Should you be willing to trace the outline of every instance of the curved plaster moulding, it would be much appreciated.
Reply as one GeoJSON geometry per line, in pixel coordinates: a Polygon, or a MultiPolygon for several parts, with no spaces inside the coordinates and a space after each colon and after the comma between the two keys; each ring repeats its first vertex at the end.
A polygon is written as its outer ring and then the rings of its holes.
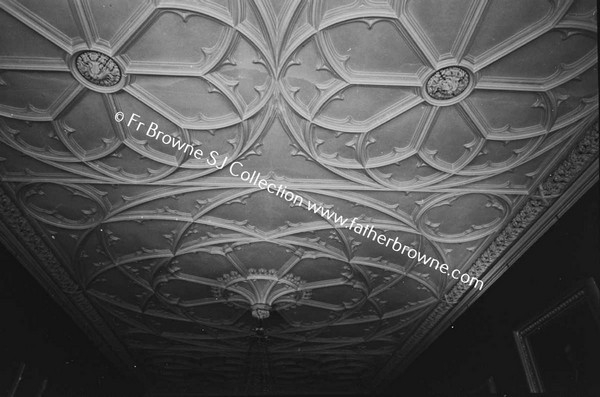
{"type": "Polygon", "coordinates": [[[247,369],[248,334],[262,318],[269,337],[272,368],[282,390],[296,393],[298,384],[310,385],[317,394],[348,389],[364,392],[385,384],[411,361],[481,293],[370,239],[336,226],[316,213],[297,208],[222,173],[207,162],[148,137],[144,128],[114,121],[115,113],[136,114],[187,144],[212,151],[259,172],[273,183],[289,186],[330,212],[359,221],[491,285],[555,213],[561,213],[598,171],[596,6],[585,0],[511,1],[509,8],[495,2],[456,2],[456,13],[441,13],[422,1],[289,2],[241,1],[118,1],[74,1],[50,12],[45,2],[0,0],[0,211],[0,221],[14,237],[8,237],[25,262],[114,361],[165,384],[166,395],[182,395],[170,386],[224,396],[247,369]],[[178,370],[164,373],[164,362],[178,370]],[[324,375],[315,381],[315,367],[324,375]]]}

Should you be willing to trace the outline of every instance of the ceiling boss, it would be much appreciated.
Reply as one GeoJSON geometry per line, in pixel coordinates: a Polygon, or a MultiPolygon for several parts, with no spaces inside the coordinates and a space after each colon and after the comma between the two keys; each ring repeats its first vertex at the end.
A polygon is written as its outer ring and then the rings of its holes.
{"type": "Polygon", "coordinates": [[[449,67],[438,70],[427,81],[426,86],[427,94],[433,98],[439,100],[447,100],[458,96],[465,91],[469,84],[470,80],[468,72],[459,67],[449,67]]]}
{"type": "Polygon", "coordinates": [[[85,79],[94,84],[107,87],[113,86],[119,83],[121,76],[121,71],[118,65],[108,56],[95,51],[86,51],[79,54],[76,59],[76,66],[78,71],[85,79]]]}

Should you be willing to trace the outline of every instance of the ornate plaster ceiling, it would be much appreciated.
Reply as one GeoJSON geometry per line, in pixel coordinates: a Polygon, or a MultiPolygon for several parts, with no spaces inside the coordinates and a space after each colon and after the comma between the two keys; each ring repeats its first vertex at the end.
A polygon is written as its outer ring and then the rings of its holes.
{"type": "Polygon", "coordinates": [[[156,392],[242,393],[256,322],[251,313],[253,303],[270,303],[270,316],[265,323],[273,388],[279,393],[374,390],[403,368],[481,293],[436,271],[240,180],[200,159],[178,151],[113,118],[116,112],[131,113],[207,153],[212,150],[293,190],[376,229],[491,285],[522,250],[598,176],[596,2],[583,0],[443,1],[318,1],[52,0],[1,0],[0,5],[0,166],[3,240],[116,362],[154,383],[156,392]]]}

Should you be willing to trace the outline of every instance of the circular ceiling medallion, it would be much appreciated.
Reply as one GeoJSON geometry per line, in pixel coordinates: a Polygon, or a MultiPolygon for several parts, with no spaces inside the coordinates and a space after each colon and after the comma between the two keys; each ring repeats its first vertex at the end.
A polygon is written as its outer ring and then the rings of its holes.
{"type": "Polygon", "coordinates": [[[469,87],[470,79],[469,73],[464,68],[453,66],[440,69],[430,76],[426,84],[426,93],[432,98],[436,100],[450,100],[460,95],[469,87]]]}
{"type": "Polygon", "coordinates": [[[93,84],[102,87],[112,87],[116,85],[121,81],[122,75],[121,70],[117,63],[110,57],[104,54],[94,51],[85,51],[77,55],[75,62],[76,69],[83,78],[93,84]]]}

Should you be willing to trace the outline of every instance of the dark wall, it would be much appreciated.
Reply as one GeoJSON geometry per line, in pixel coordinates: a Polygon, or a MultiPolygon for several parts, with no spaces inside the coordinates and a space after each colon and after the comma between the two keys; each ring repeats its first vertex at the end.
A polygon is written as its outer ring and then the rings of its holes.
{"type": "Polygon", "coordinates": [[[123,376],[117,370],[94,346],[83,332],[28,272],[0,245],[0,261],[2,268],[0,280],[0,396],[6,396],[16,376],[21,362],[26,365],[22,382],[15,397],[30,397],[36,394],[44,378],[48,379],[47,387],[44,397],[122,396],[133,397],[141,395],[141,388],[137,381],[123,376]]]}
{"type": "MultiPolygon", "coordinates": [[[[492,375],[499,395],[521,395],[528,392],[526,380],[512,333],[518,326],[541,311],[583,279],[593,277],[600,287],[600,260],[598,219],[598,184],[596,184],[560,219],[493,285],[398,378],[390,386],[387,391],[390,395],[397,395],[399,390],[406,391],[411,395],[469,395],[479,388],[486,389],[486,380],[492,375]]],[[[596,348],[598,337],[591,338],[588,333],[582,343],[596,348]]],[[[591,395],[589,388],[580,395],[591,395]]],[[[586,368],[588,373],[594,369],[586,368]]]]}

